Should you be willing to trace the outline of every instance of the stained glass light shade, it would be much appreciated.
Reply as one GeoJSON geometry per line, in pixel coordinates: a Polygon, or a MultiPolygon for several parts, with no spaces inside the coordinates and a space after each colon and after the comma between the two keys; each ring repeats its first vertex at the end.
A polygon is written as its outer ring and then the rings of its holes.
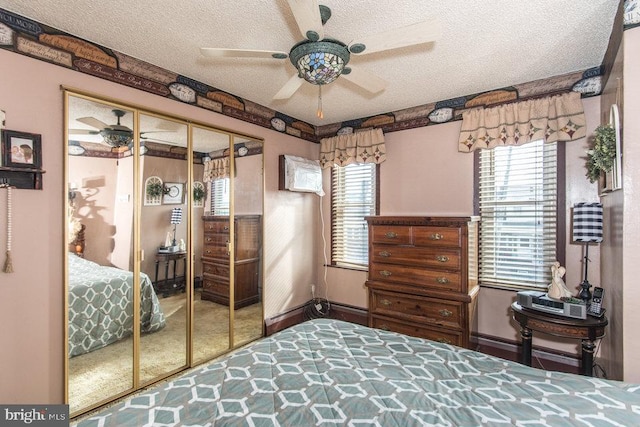
{"type": "Polygon", "coordinates": [[[350,58],[349,52],[346,46],[340,42],[326,39],[319,42],[310,42],[306,41],[298,44],[291,49],[290,56],[291,61],[296,67],[301,77],[311,84],[319,85],[323,85],[331,83],[342,73],[350,58]]]}
{"type": "Polygon", "coordinates": [[[113,147],[117,147],[126,146],[130,144],[133,140],[131,131],[111,131],[109,132],[102,132],[104,142],[113,147]]]}

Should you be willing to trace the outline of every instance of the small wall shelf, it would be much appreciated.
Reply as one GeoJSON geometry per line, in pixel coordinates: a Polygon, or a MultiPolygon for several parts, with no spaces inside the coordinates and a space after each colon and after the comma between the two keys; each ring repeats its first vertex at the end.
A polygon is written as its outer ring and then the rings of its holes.
{"type": "Polygon", "coordinates": [[[42,179],[42,175],[46,172],[41,169],[6,167],[0,167],[0,181],[8,184],[17,189],[29,189],[42,190],[43,186],[42,179]]]}

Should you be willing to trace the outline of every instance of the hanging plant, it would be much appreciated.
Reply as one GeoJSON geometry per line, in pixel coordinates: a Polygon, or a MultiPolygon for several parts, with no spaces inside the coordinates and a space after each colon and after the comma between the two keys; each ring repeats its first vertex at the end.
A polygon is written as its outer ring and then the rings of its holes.
{"type": "Polygon", "coordinates": [[[146,192],[149,197],[159,197],[163,195],[164,193],[164,189],[162,184],[153,182],[148,184],[146,188],[146,192]]]}
{"type": "Polygon", "coordinates": [[[198,186],[194,186],[193,191],[193,197],[194,201],[198,202],[202,200],[205,197],[206,193],[204,188],[198,186]]]}
{"type": "Polygon", "coordinates": [[[610,172],[614,164],[616,153],[616,138],[615,129],[609,124],[598,126],[595,131],[594,145],[591,149],[587,151],[587,176],[592,183],[597,181],[603,172],[605,173],[610,172]]]}

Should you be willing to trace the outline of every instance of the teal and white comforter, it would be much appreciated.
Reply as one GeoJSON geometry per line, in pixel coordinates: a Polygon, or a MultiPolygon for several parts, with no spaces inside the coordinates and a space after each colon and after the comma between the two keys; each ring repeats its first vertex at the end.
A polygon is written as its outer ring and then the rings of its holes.
{"type": "MultiPolygon", "coordinates": [[[[133,331],[133,318],[132,301],[133,273],[113,267],[102,266],[69,253],[69,332],[69,356],[71,357],[86,353],[105,346],[131,335],[133,331]]],[[[140,306],[141,332],[153,332],[165,327],[165,319],[150,279],[146,274],[140,273],[140,306]]]]}
{"type": "Polygon", "coordinates": [[[458,347],[329,319],[319,319],[303,323],[263,339],[170,382],[164,383],[83,420],[79,426],[284,426],[446,426],[459,427],[484,425],[579,426],[640,426],[640,385],[540,370],[458,347]]]}

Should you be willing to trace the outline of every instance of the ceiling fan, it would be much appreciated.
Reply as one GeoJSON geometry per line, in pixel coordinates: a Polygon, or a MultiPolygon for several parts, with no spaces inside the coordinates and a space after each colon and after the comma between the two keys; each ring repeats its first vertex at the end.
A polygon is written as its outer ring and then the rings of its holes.
{"type": "MultiPolygon", "coordinates": [[[[117,118],[117,123],[110,125],[94,117],[82,117],[75,119],[78,121],[96,129],[97,130],[83,129],[70,129],[69,134],[99,135],[103,137],[103,142],[114,148],[126,147],[131,147],[133,140],[133,130],[128,127],[121,124],[121,118],[127,113],[119,109],[113,109],[112,112],[117,118]]],[[[161,132],[174,132],[172,131],[149,131],[140,133],[140,140],[148,140],[152,139],[161,142],[170,142],[159,140],[146,136],[146,134],[161,132]]]]}
{"type": "Polygon", "coordinates": [[[376,94],[387,88],[388,82],[370,73],[348,67],[351,54],[360,55],[389,50],[433,41],[439,37],[441,31],[439,23],[434,21],[422,21],[408,26],[363,37],[349,44],[330,38],[324,38],[323,26],[332,15],[329,7],[318,4],[318,0],[287,0],[299,28],[305,39],[294,45],[288,53],[281,51],[214,48],[201,48],[201,55],[208,57],[228,57],[289,59],[298,72],[274,95],[273,100],[288,99],[299,89],[304,81],[319,86],[319,99],[317,116],[323,119],[321,87],[334,81],[341,76],[371,93],[376,94]]]}

